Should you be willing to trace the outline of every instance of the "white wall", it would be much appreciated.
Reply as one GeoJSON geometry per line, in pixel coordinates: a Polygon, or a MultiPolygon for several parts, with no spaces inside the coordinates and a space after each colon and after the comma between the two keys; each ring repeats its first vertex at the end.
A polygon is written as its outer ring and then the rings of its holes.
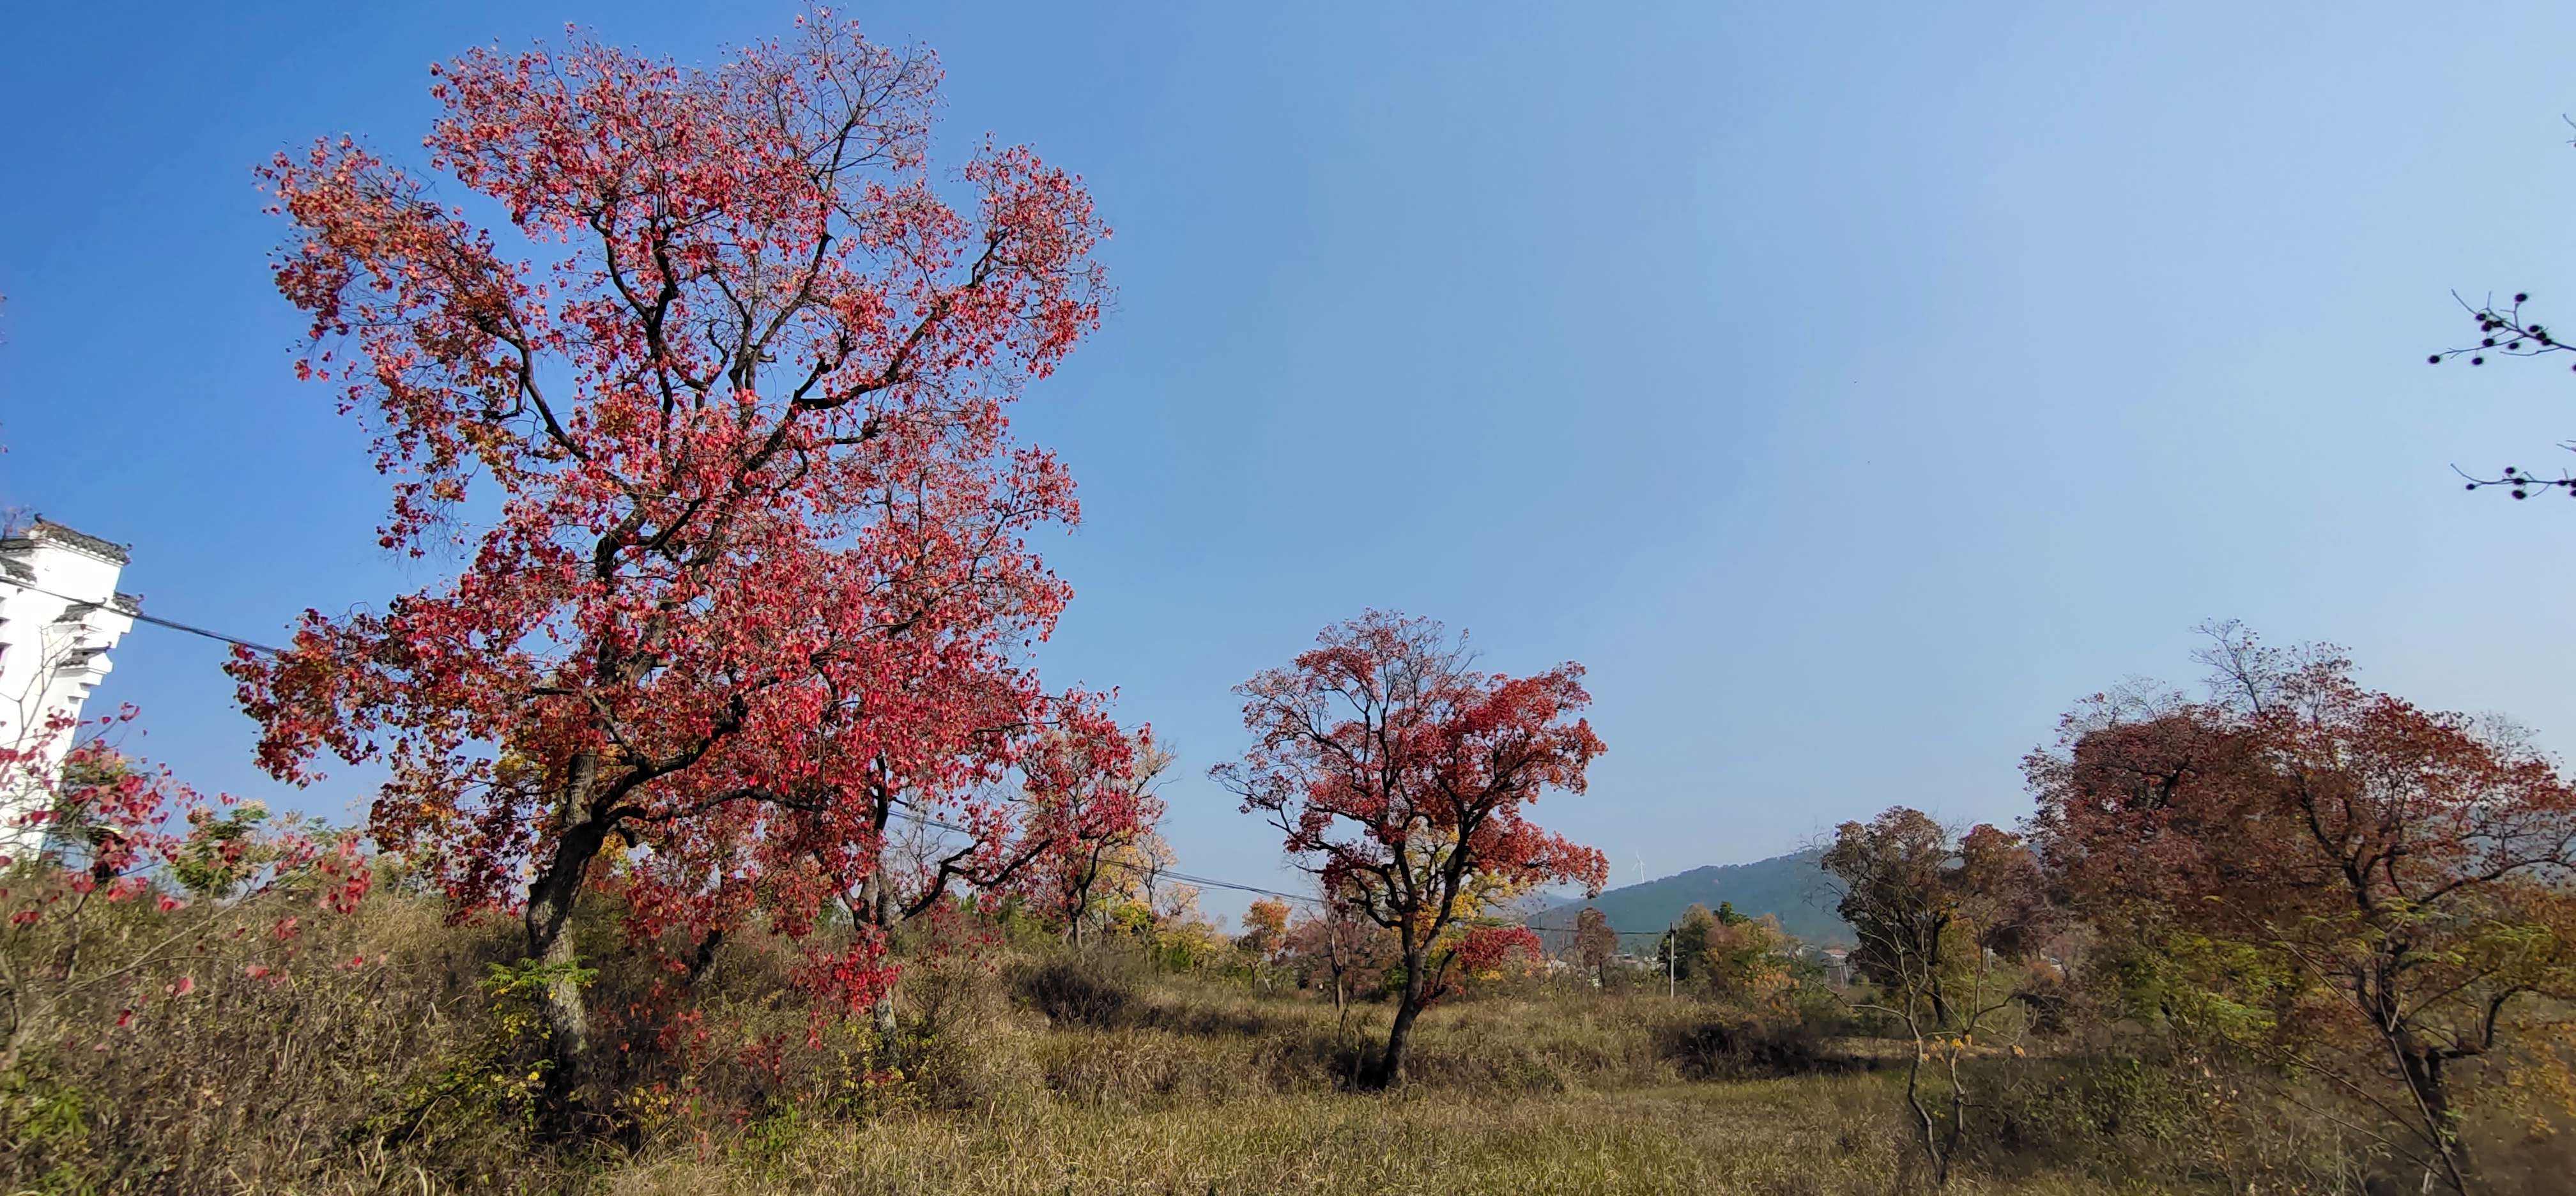
{"type": "Polygon", "coordinates": [[[47,728],[56,717],[79,718],[86,698],[112,667],[108,653],[132,626],[136,602],[113,588],[128,557],[124,547],[39,519],[22,535],[0,540],[0,744],[23,751],[42,746],[41,762],[0,778],[0,854],[29,837],[20,833],[19,820],[30,810],[49,803],[51,786],[72,740],[68,735],[48,735],[47,728]]]}

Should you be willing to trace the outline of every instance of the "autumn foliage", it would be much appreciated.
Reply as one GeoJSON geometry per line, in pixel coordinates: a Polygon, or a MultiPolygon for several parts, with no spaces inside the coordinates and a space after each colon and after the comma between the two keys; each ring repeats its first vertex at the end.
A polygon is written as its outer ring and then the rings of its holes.
{"type": "MultiPolygon", "coordinates": [[[[1527,807],[1549,788],[1582,793],[1587,765],[1605,749],[1579,712],[1590,703],[1576,664],[1521,679],[1477,671],[1464,646],[1433,621],[1373,611],[1325,630],[1289,667],[1265,671],[1240,686],[1246,728],[1259,738],[1241,762],[1217,766],[1212,775],[1285,833],[1285,852],[1317,875],[1326,894],[1398,936],[1405,981],[1380,1073],[1384,1082],[1400,1081],[1407,1033],[1426,1002],[1437,995],[1470,942],[1444,935],[1461,916],[1477,913],[1485,894],[1567,881],[1597,893],[1608,872],[1601,853],[1546,832],[1528,819],[1527,807]]],[[[1479,954],[1504,945],[1477,939],[1479,954]]]]}
{"type": "Polygon", "coordinates": [[[2030,760],[2043,847],[2072,900],[2138,955],[2132,967],[2164,987],[2163,1005],[2187,1022],[2330,1085],[2407,1134],[2407,1151],[2454,1188],[2466,1188],[2472,1164],[2459,1138],[2461,1116],[2475,1094],[2566,1093],[2565,1002],[2576,999],[2576,909],[2565,886],[2576,868],[2576,795],[2550,762],[2512,735],[2463,715],[2433,711],[2355,682],[2350,661],[2332,647],[2268,648],[2232,624],[2210,628],[2211,697],[2200,701],[2138,693],[2097,699],[2068,717],[2059,747],[2030,760]],[[2523,1075],[2515,1086],[2492,1083],[2507,1070],[2523,1075]]]}
{"type": "Polygon", "coordinates": [[[1138,874],[1150,867],[1139,855],[1155,846],[1150,838],[1165,809],[1152,787],[1173,760],[1172,753],[1156,744],[1148,727],[1126,737],[1105,724],[1087,735],[1064,731],[1044,737],[1023,761],[1026,804],[1020,815],[1022,851],[1028,862],[1023,877],[1015,878],[991,869],[973,878],[990,888],[1023,895],[1033,911],[1062,925],[1068,941],[1080,942],[1086,928],[1103,920],[1109,901],[1134,891],[1138,874]]]}
{"type": "Polygon", "coordinates": [[[1900,1029],[1909,1049],[1902,1092],[1911,1129],[1938,1183],[1946,1183],[1971,1135],[1976,1111],[1985,1101],[1967,1054],[1980,1037],[1995,1038],[2003,1016],[2025,995],[2013,964],[2030,956],[2054,912],[2047,904],[2037,861],[2020,836],[1983,823],[1958,833],[1918,810],[1894,806],[1868,822],[1844,822],[1819,860],[1837,897],[1837,910],[1859,938],[1849,963],[1870,986],[1858,1005],[1900,1029]]]}
{"type": "MultiPolygon", "coordinates": [[[[2367,689],[2335,648],[2269,649],[2232,624],[2211,627],[2206,697],[2133,688],[2082,703],[2023,765],[2037,808],[2022,824],[1954,826],[1902,804],[1840,824],[1816,858],[1854,950],[1838,956],[1790,940],[1775,915],[1693,905],[1659,933],[1577,910],[1563,962],[1517,914],[1545,886],[1603,887],[1603,854],[1537,824],[1542,796],[1583,794],[1600,755],[1583,666],[1492,672],[1438,622],[1371,609],[1235,688],[1251,747],[1209,775],[1270,827],[1315,889],[1251,901],[1238,936],[1220,935],[1160,834],[1170,745],[1112,715],[1112,694],[1048,686],[1034,660],[1072,596],[1032,542],[1081,515],[1065,466],[1012,431],[1013,405],[1100,324],[1104,227],[1081,180],[1017,145],[933,157],[939,66],[819,12],[704,69],[598,44],[469,52],[430,69],[437,114],[416,154],[328,136],[258,169],[286,231],[271,276],[308,333],[294,368],[362,427],[390,495],[377,546],[452,568],[375,606],[303,616],[285,652],[237,651],[228,665],[269,773],[306,785],[333,759],[382,776],[364,836],[198,792],[114,744],[133,712],[0,746],[0,796],[39,798],[0,844],[0,1177],[31,1190],[571,1190],[633,1157],[654,1185],[734,1149],[772,1186],[800,1146],[835,1183],[879,1167],[929,1185],[952,1163],[1020,1168],[1018,1191],[1065,1187],[1064,1142],[1131,1143],[1063,1116],[1072,1107],[1153,1113],[1252,1096],[1273,1111],[1403,1082],[1460,1095],[1369,1108],[1372,1121],[1440,1115],[1442,1149],[1490,1137],[1510,1095],[1581,1096],[1579,1167],[1541,1158],[1522,1187],[1686,1173],[1690,1161],[1602,1150],[1595,1111],[1695,1102],[1683,1082],[1849,1071],[1818,1098],[1845,1119],[1760,1187],[1813,1188],[1821,1141],[1887,1191],[2006,1158],[1984,1181],[2256,1191],[2481,1188],[2477,1119],[2510,1116],[2540,1143],[2576,1109],[2576,786],[2517,730],[2367,689]],[[2299,1167],[2244,1157],[2211,1127],[2266,1126],[2300,1115],[2299,1167]],[[965,1149],[937,1115],[970,1112],[1056,1140],[965,1149]],[[2027,1162],[2065,1140],[2148,1143],[2061,1178],[2027,1162]],[[1873,1131],[1847,1114],[1898,1098],[1903,1118],[1873,1131]],[[1660,933],[1658,974],[1620,948],[1660,933]],[[1382,1051],[1354,1032],[1386,1017],[1382,1051]]],[[[2516,299],[2480,310],[2471,361],[2568,349],[2516,299]]],[[[1368,1147],[1417,1171],[1427,1132],[1368,1147]]],[[[1263,1137],[1342,1150],[1312,1118],[1263,1137]]],[[[2478,485],[2576,489],[2511,469],[2478,485]]],[[[1301,1157],[1278,1174],[1347,1184],[1301,1157]]]]}
{"type": "MultiPolygon", "coordinates": [[[[890,50],[823,16],[702,70],[574,38],[561,49],[476,50],[435,68],[424,172],[341,136],[277,157],[260,172],[291,232],[273,267],[279,293],[310,316],[311,349],[297,365],[367,426],[393,494],[381,541],[401,553],[458,552],[455,575],[367,612],[307,616],[282,657],[237,656],[242,702],[262,726],[261,760],[281,777],[308,780],[322,752],[389,771],[370,826],[387,847],[426,856],[459,906],[519,910],[530,956],[561,966],[547,1006],[568,1084],[589,1047],[565,926],[595,864],[640,848],[658,862],[634,893],[641,928],[715,932],[753,908],[792,935],[869,880],[896,807],[967,823],[979,844],[957,867],[988,864],[1021,840],[1000,803],[983,799],[1046,729],[1093,722],[1087,697],[1047,692],[1025,660],[1069,597],[1026,538],[1078,515],[1069,479],[1053,455],[1011,439],[1008,406],[1095,326],[1106,290],[1090,251],[1105,234],[1079,181],[1022,148],[988,146],[953,168],[963,193],[952,203],[928,154],[939,71],[928,53],[890,50]]],[[[813,961],[835,1000],[864,1005],[887,983],[878,936],[861,934],[813,961]]]]}
{"type": "Polygon", "coordinates": [[[308,922],[351,914],[374,886],[374,871],[356,836],[290,817],[272,823],[265,808],[224,795],[209,798],[162,768],[126,754],[119,742],[137,713],[131,706],[84,724],[58,717],[0,748],[0,788],[30,801],[28,812],[0,829],[0,1026],[0,1078],[12,1075],[29,1048],[51,1041],[99,1042],[130,1025],[139,1006],[192,994],[209,941],[246,940],[254,946],[235,953],[254,979],[298,953],[308,922]],[[108,1025],[85,1021],[77,1011],[115,1009],[108,1025]],[[122,906],[135,909],[112,930],[103,925],[122,906]],[[202,902],[210,915],[177,917],[202,902]],[[53,746],[70,740],[58,764],[53,746]]]}

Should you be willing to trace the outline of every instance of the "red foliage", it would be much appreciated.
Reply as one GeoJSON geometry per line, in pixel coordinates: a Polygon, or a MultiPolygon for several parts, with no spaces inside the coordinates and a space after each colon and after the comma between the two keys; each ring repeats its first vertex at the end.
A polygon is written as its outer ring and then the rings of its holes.
{"type": "Polygon", "coordinates": [[[1582,793],[1587,766],[1605,747],[1577,712],[1589,704],[1580,666],[1569,662],[1533,677],[1513,678],[1474,670],[1464,647],[1433,621],[1373,611],[1328,629],[1288,668],[1263,672],[1241,686],[1245,724],[1260,740],[1241,762],[1219,765],[1211,774],[1286,833],[1285,850],[1319,874],[1326,893],[1398,934],[1408,977],[1385,1067],[1390,1080],[1400,1071],[1402,1038],[1427,994],[1437,991],[1455,951],[1430,956],[1443,931],[1486,892],[1573,881],[1596,893],[1607,877],[1602,853],[1544,831],[1529,820],[1525,810],[1547,787],[1582,793]]]}
{"type": "MultiPolygon", "coordinates": [[[[84,991],[119,985],[136,1004],[150,998],[143,982],[152,975],[197,966],[210,942],[244,938],[263,921],[268,932],[258,951],[271,960],[297,951],[303,916],[290,909],[328,916],[351,913],[373,887],[373,871],[354,834],[324,830],[295,817],[270,825],[263,810],[223,794],[210,799],[160,767],[125,755],[113,739],[138,716],[127,707],[86,724],[59,715],[0,749],[0,791],[37,798],[35,806],[0,829],[0,940],[0,950],[22,958],[41,953],[45,963],[12,976],[7,1034],[0,1036],[0,1071],[84,991]],[[95,904],[148,903],[155,928],[120,945],[130,950],[105,964],[83,949],[83,925],[95,904]],[[217,900],[192,910],[184,884],[201,885],[200,895],[217,900]],[[65,739],[76,739],[58,765],[51,748],[65,739]]],[[[193,973],[181,972],[156,990],[165,1000],[186,997],[198,987],[193,973]]],[[[132,1021],[130,1005],[115,1020],[120,1028],[132,1021]]],[[[246,964],[255,979],[268,968],[246,964]]]]}
{"type": "Polygon", "coordinates": [[[2333,649],[2265,650],[2246,638],[2224,638],[2207,658],[2220,666],[2219,690],[2209,702],[2098,698],[2065,719],[2061,751],[2034,754],[2026,765],[2041,806],[2033,824],[2050,864],[2081,900],[2097,910],[2127,903],[2208,930],[2303,927],[2367,916],[2384,907],[2419,917],[2439,902],[2471,900],[2499,883],[2549,880],[2576,860],[2576,798],[2546,758],[2457,714],[2430,711],[2355,683],[2350,662],[2333,649]]]}
{"type": "MultiPolygon", "coordinates": [[[[59,716],[14,744],[0,746],[0,787],[43,799],[0,831],[0,848],[31,856],[22,860],[0,853],[0,869],[26,864],[16,887],[12,922],[21,925],[42,919],[44,906],[71,896],[123,902],[149,895],[156,913],[173,914],[189,904],[169,887],[171,869],[185,861],[222,865],[229,899],[263,891],[291,879],[321,912],[350,913],[372,888],[373,871],[354,834],[316,833],[299,819],[243,838],[228,834],[222,814],[241,803],[228,793],[210,798],[176,778],[166,767],[128,757],[112,738],[139,716],[131,706],[86,723],[59,716]],[[60,765],[52,765],[48,743],[75,738],[60,765]]],[[[0,888],[0,906],[12,902],[13,891],[0,888]]]]}
{"type": "Polygon", "coordinates": [[[1467,976],[1479,976],[1501,971],[1512,966],[1533,967],[1544,959],[1544,951],[1537,934],[1526,926],[1479,926],[1469,929],[1462,937],[1457,952],[1459,970],[1467,976]]]}
{"type": "MultiPolygon", "coordinates": [[[[2267,649],[2232,624],[2211,628],[2214,695],[2206,701],[2099,698],[2066,719],[2060,749],[2030,757],[2041,851],[2066,891],[2100,926],[2152,954],[2178,933],[2242,946],[2278,968],[2279,980],[2234,999],[2269,1003],[2290,1066],[2330,1073],[2347,1092],[2393,1086],[2382,1107],[2407,1109],[2428,1163],[2461,1183],[2452,1125],[2457,1067],[2500,1056],[2518,1023],[2509,1011],[2576,999],[2576,922],[2563,886],[2576,867],[2576,795],[2549,760],[2508,733],[2357,685],[2348,660],[2334,648],[2267,649]]],[[[2232,968],[2206,984],[2242,984],[2232,968]]]]}
{"type": "MultiPolygon", "coordinates": [[[[1069,594],[1024,538],[1078,516],[1069,478],[1049,453],[1013,443],[1005,408],[1096,324],[1104,285],[1089,252],[1105,234],[1079,181],[1020,148],[986,148],[958,171],[972,199],[955,209],[934,188],[924,146],[939,72],[931,58],[878,47],[825,18],[703,70],[574,39],[562,52],[477,50],[436,68],[428,163],[507,218],[498,231],[434,202],[423,179],[343,137],[276,158],[261,172],[294,237],[273,267],[281,294],[312,317],[301,373],[340,387],[342,409],[366,419],[394,495],[382,542],[417,555],[444,537],[468,550],[459,575],[365,613],[308,616],[280,659],[238,655],[233,666],[270,770],[302,781],[320,752],[389,767],[371,827],[385,845],[427,855],[460,907],[525,905],[531,955],[554,954],[574,898],[603,850],[646,847],[651,862],[627,888],[638,929],[719,930],[756,907],[792,936],[872,874],[896,803],[966,822],[987,845],[1015,839],[999,806],[971,797],[1014,765],[1028,733],[1088,704],[1048,696],[1021,657],[1050,631],[1069,594]]],[[[809,974],[834,1001],[858,1002],[887,980],[866,938],[814,962],[809,974]]],[[[579,1036],[578,988],[560,983],[549,1006],[559,1035],[579,1036]]]]}
{"type": "Polygon", "coordinates": [[[1010,885],[1039,915],[1059,920],[1076,936],[1097,895],[1111,852],[1135,842],[1158,823],[1166,807],[1151,791],[1151,783],[1169,756],[1154,744],[1150,726],[1126,736],[1105,719],[1090,719],[1045,737],[1022,760],[1025,806],[1021,816],[1023,849],[1030,863],[1010,885]]]}

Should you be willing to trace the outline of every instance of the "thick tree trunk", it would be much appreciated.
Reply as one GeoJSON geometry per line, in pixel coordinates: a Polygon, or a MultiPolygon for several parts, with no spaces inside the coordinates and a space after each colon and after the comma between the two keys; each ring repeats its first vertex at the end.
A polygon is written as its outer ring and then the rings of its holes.
{"type": "Polygon", "coordinates": [[[1405,980],[1385,1051],[1375,1078],[1377,1087],[1394,1088],[1402,1083],[1405,1058],[1413,1026],[1422,1009],[1426,985],[1424,953],[1417,949],[1404,954],[1405,980]]]}
{"type": "Polygon", "coordinates": [[[567,823],[557,838],[556,849],[532,882],[525,914],[526,958],[543,966],[547,974],[541,1004],[548,1031],[548,1062],[542,1114],[550,1132],[568,1132],[583,1087],[590,1078],[593,1047],[578,970],[579,960],[570,924],[588,868],[606,842],[610,824],[592,816],[586,801],[596,775],[596,760],[585,753],[574,761],[562,804],[567,823]]]}

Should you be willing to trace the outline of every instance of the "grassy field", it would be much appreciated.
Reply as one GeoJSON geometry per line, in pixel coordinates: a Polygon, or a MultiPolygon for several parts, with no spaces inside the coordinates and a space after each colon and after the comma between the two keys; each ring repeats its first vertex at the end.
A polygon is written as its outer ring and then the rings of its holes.
{"type": "MultiPolygon", "coordinates": [[[[1389,1009],[1365,1002],[1340,1019],[1328,1000],[1240,977],[1174,975],[1138,961],[1029,945],[910,966],[901,987],[901,1040],[889,1055],[858,1022],[833,1025],[811,1046],[806,1004],[780,986],[776,953],[742,943],[710,972],[684,1017],[704,1031],[621,1055],[614,1130],[569,1145],[541,1146],[530,1131],[530,1018],[480,979],[511,945],[505,927],[445,927],[430,906],[383,899],[283,977],[208,966],[193,992],[140,1005],[129,1025],[81,1031],[0,1085],[0,1193],[890,1193],[1615,1193],[1904,1193],[1931,1189],[1902,1110],[1893,1044],[1647,990],[1604,994],[1579,983],[1539,982],[1436,1005],[1420,1023],[1406,1086],[1384,1095],[1350,1083],[1383,1039],[1389,1009]]],[[[2084,1054],[1995,1060],[1980,1094],[1989,1101],[1949,1191],[1985,1194],[2358,1191],[2349,1144],[2235,1088],[2095,1048],[2084,1054]]],[[[603,1012],[637,1008],[657,972],[641,963],[604,969],[593,992],[603,1012]]]]}
{"type": "MultiPolygon", "coordinates": [[[[670,1157],[620,1168],[597,1178],[594,1190],[626,1196],[753,1192],[1074,1194],[1379,1192],[1720,1193],[1822,1194],[1894,1191],[1912,1185],[1912,1159],[1892,1131],[1892,1094],[1877,1076],[1664,1084],[1630,1089],[1486,1098],[1439,1092],[1385,1098],[1334,1094],[1136,1109],[1050,1103],[1001,1115],[904,1115],[866,1126],[813,1129],[774,1146],[755,1134],[707,1158],[670,1157]]],[[[1961,1183],[1960,1190],[2022,1193],[2167,1192],[2173,1187],[2064,1176],[1961,1183]]]]}
{"type": "MultiPolygon", "coordinates": [[[[1350,1091],[1336,1078],[1383,1033],[1384,1011],[1364,1007],[1345,1028],[1318,1002],[1164,978],[1145,986],[1133,1005],[1092,1025],[1049,1018],[1025,997],[962,1020],[974,1028],[957,1055],[922,1078],[953,1107],[900,1109],[863,1119],[820,1118],[795,1109],[691,1142],[673,1139],[581,1174],[578,1186],[605,1196],[771,1192],[1072,1194],[1377,1192],[1390,1193],[1889,1193],[1930,1189],[1901,1117],[1896,1074],[1830,1053],[1805,1074],[1728,1075],[1751,1068],[1738,1044],[1711,1046],[1709,1007],[1655,996],[1549,993],[1458,1003],[1425,1015],[1414,1082],[1393,1095],[1350,1091]]],[[[2049,1152],[1971,1169],[1950,1190],[1975,1193],[2217,1192],[2225,1182],[2144,1178],[2114,1155],[2049,1152]]],[[[2143,1128],[2156,1120],[2144,1107],[2131,1110],[2143,1128]]]]}

